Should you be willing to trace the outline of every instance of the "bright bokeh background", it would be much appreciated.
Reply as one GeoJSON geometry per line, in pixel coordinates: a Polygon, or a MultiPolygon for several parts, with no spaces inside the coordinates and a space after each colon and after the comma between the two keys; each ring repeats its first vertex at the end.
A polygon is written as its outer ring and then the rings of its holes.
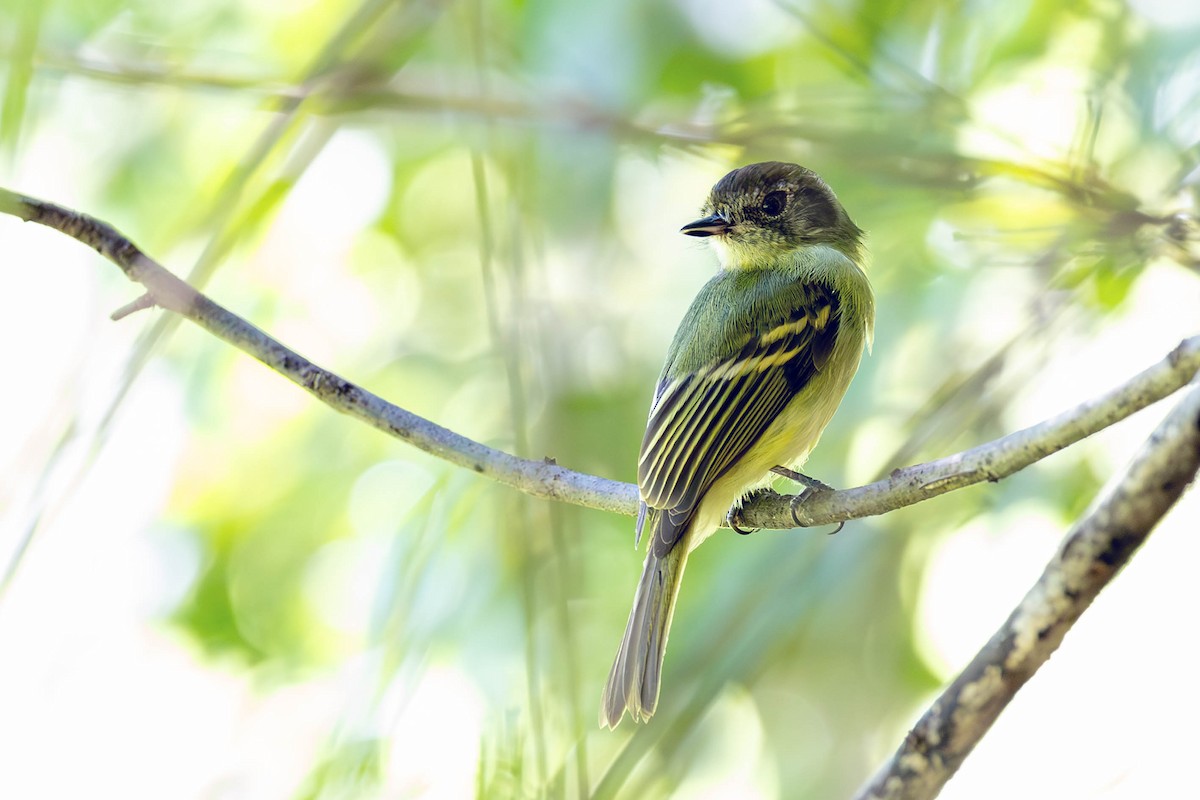
{"type": "MultiPolygon", "coordinates": [[[[1195,230],[1151,218],[1197,212],[1200,153],[1200,13],[1184,2],[712,2],[508,2],[0,0],[0,185],[89,212],[116,225],[157,258],[296,350],[397,403],[481,442],[630,481],[652,385],[676,321],[715,263],[702,244],[676,234],[725,170],[758,159],[794,160],[819,170],[868,234],[880,311],[876,344],[808,469],[834,485],[853,485],[1037,422],[1128,378],[1200,328],[1195,230]]],[[[1021,599],[1068,528],[1167,410],[1164,403],[1004,481],[847,526],[836,538],[815,531],[715,537],[691,559],[668,654],[661,709],[650,725],[598,731],[596,707],[641,566],[629,519],[525,498],[336,415],[264,367],[196,329],[145,311],[114,325],[106,316],[137,293],[115,268],[59,234],[0,218],[0,709],[0,797],[246,798],[523,797],[835,798],[849,796],[895,748],[909,726],[1021,599]]],[[[942,797],[1177,797],[1200,745],[1195,625],[1200,499],[1189,494],[1008,710],[942,797]]]]}

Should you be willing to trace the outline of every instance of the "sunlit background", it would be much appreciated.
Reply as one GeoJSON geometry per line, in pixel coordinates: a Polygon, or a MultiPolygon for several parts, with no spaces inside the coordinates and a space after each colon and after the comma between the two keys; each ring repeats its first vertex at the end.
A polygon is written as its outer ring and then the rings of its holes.
{"type": "MultiPolygon", "coordinates": [[[[501,1],[0,0],[0,185],[105,218],[212,297],[315,361],[417,413],[491,446],[630,481],[652,387],[676,321],[716,263],[703,244],[676,234],[728,168],[760,159],[796,160],[821,172],[868,235],[880,312],[875,346],[807,470],[840,487],[986,441],[1065,409],[1137,373],[1200,328],[1200,282],[1193,228],[1165,217],[1197,214],[1200,154],[1200,5],[1165,0],[995,3],[915,2],[501,1]]],[[[152,310],[113,324],[107,314],[138,294],[113,266],[62,235],[4,218],[0,230],[0,797],[247,798],[847,798],[897,746],[911,723],[1014,608],[1066,531],[1167,410],[1170,400],[998,484],[977,487],[843,529],[716,536],[691,558],[668,652],[660,711],[650,724],[599,731],[596,709],[641,568],[630,519],[532,499],[447,465],[335,413],[240,352],[152,310]]],[[[1197,624],[1200,500],[1189,494],[1005,713],[942,797],[1178,797],[1200,748],[1197,624]]]]}

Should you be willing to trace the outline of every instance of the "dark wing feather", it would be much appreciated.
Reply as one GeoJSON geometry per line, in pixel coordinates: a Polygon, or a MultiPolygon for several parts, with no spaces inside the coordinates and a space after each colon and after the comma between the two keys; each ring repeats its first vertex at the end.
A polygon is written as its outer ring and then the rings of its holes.
{"type": "Polygon", "coordinates": [[[822,286],[813,286],[806,301],[786,316],[772,321],[730,356],[712,362],[697,371],[661,382],[641,447],[638,478],[642,499],[650,508],[661,510],[653,546],[658,557],[666,554],[682,534],[705,492],[759,439],[796,394],[823,368],[836,340],[838,325],[837,295],[822,286]]]}

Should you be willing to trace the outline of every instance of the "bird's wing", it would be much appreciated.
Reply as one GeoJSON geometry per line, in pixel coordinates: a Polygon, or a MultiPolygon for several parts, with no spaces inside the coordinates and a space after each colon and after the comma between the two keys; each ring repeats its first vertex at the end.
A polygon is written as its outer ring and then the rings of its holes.
{"type": "Polygon", "coordinates": [[[638,482],[643,502],[663,515],[652,546],[660,557],[670,550],[681,535],[707,489],[748,451],[790,401],[826,364],[837,336],[839,317],[837,295],[822,286],[809,284],[802,300],[785,314],[769,321],[726,357],[716,359],[697,370],[662,380],[656,395],[639,455],[638,482]]]}

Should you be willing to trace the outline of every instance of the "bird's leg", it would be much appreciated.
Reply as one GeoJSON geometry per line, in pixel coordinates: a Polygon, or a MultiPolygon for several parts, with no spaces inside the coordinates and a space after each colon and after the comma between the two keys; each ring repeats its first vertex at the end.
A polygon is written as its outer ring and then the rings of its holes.
{"type": "Polygon", "coordinates": [[[770,471],[774,473],[806,487],[805,493],[800,496],[811,496],[811,494],[821,491],[833,491],[833,487],[819,480],[782,466],[775,466],[770,471]]]}
{"type": "MultiPolygon", "coordinates": [[[[774,466],[771,471],[805,487],[803,491],[792,499],[789,505],[793,519],[797,526],[802,526],[801,522],[796,513],[796,509],[810,498],[816,494],[824,492],[834,491],[833,487],[819,480],[782,466],[774,466]]],[[[833,535],[841,531],[845,524],[844,520],[838,523],[838,527],[828,535],[833,535]]]]}

